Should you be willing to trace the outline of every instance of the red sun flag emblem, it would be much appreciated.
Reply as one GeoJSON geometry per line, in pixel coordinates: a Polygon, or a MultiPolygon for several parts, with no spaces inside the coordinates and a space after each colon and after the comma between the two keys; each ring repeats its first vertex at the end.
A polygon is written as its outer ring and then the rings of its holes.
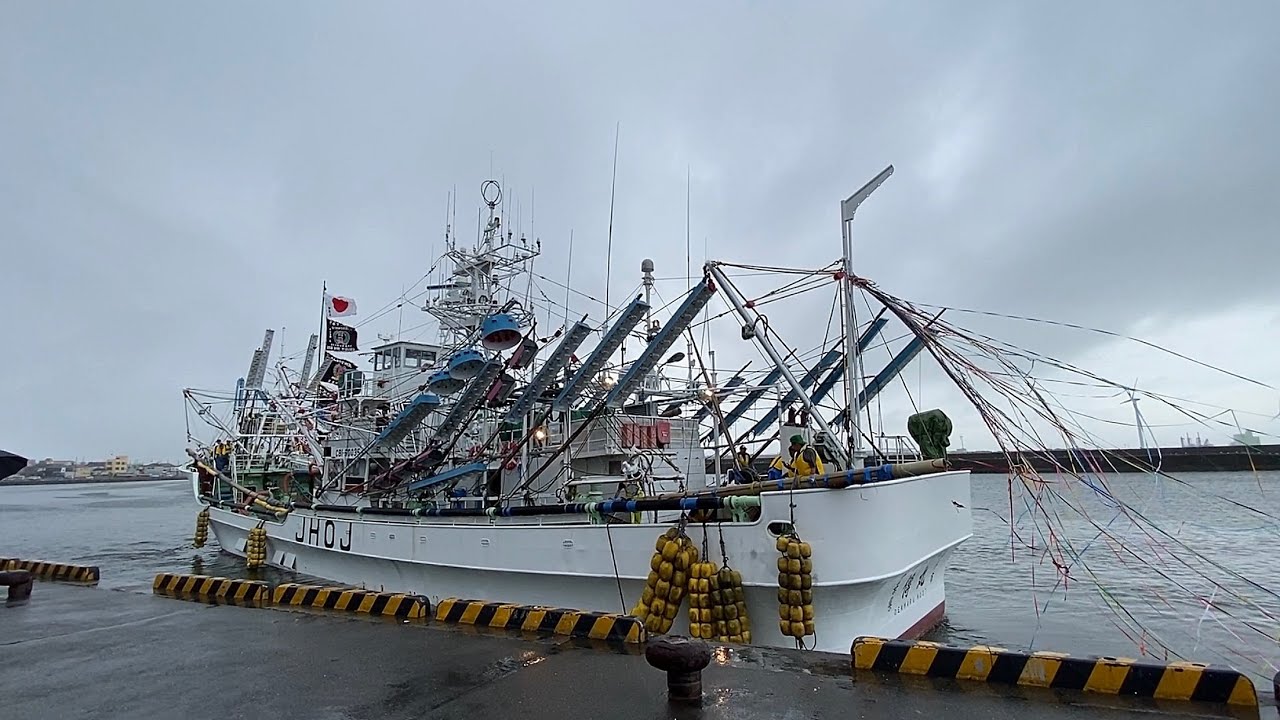
{"type": "Polygon", "coordinates": [[[356,302],[350,298],[330,295],[326,293],[325,299],[328,312],[330,316],[339,317],[354,315],[356,314],[356,302]]]}

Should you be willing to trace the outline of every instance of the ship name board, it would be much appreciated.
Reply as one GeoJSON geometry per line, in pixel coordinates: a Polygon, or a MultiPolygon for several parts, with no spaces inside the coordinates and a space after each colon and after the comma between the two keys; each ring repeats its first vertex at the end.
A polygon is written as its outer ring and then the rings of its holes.
{"type": "Polygon", "coordinates": [[[319,548],[334,549],[342,551],[350,551],[352,538],[352,523],[347,521],[337,521],[326,518],[303,516],[294,540],[319,548]]]}
{"type": "Polygon", "coordinates": [[[891,591],[887,611],[894,615],[900,614],[912,606],[926,595],[928,588],[933,583],[936,571],[936,567],[931,571],[927,563],[918,573],[913,573],[907,576],[904,582],[901,578],[891,591]]]}

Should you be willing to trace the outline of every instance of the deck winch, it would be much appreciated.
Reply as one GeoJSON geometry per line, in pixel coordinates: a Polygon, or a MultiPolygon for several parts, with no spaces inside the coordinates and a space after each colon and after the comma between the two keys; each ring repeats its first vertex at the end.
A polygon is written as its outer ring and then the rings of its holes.
{"type": "Polygon", "coordinates": [[[782,556],[778,559],[779,606],[780,628],[782,634],[796,639],[798,644],[806,636],[815,635],[812,583],[812,549],[809,543],[801,541],[798,535],[794,533],[777,538],[776,547],[782,556]]]}

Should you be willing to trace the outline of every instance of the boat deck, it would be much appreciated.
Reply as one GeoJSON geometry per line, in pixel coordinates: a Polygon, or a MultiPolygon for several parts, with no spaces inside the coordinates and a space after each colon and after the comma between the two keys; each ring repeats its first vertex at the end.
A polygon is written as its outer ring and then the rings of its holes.
{"type": "Polygon", "coordinates": [[[1151,718],[1152,706],[1110,697],[1046,696],[1041,704],[1023,688],[1008,696],[990,685],[948,690],[945,683],[903,681],[866,674],[850,677],[848,656],[755,649],[721,652],[704,674],[704,707],[667,707],[665,674],[650,667],[641,655],[593,649],[563,638],[533,640],[464,631],[453,625],[398,625],[392,621],[271,609],[212,606],[143,594],[149,589],[117,590],[38,583],[29,601],[0,608],[6,672],[0,674],[0,701],[9,717],[120,718],[403,718],[472,718],[476,717],[565,718],[867,718],[939,717],[958,718],[1097,718],[1101,720],[1151,718]]]}

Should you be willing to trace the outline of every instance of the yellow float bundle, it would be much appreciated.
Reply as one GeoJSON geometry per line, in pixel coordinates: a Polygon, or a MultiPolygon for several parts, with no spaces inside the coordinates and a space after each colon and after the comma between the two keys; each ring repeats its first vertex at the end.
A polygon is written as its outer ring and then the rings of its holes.
{"type": "Polygon", "coordinates": [[[259,568],[266,563],[267,534],[264,527],[260,525],[250,529],[245,547],[246,557],[246,566],[251,569],[259,568]]]}
{"type": "Polygon", "coordinates": [[[658,538],[655,546],[656,550],[651,559],[651,569],[640,601],[630,613],[645,623],[645,627],[650,633],[663,634],[670,630],[678,613],[689,585],[689,572],[699,559],[698,550],[684,533],[682,528],[671,528],[658,538]]]}
{"type": "Polygon", "coordinates": [[[727,566],[717,570],[714,564],[709,562],[697,562],[691,570],[690,605],[689,611],[690,633],[692,637],[722,642],[751,643],[750,623],[747,612],[741,574],[727,566]]]}
{"type": "Polygon", "coordinates": [[[778,560],[779,607],[780,629],[783,635],[799,639],[815,634],[814,620],[811,546],[793,534],[779,537],[775,546],[782,555],[778,560]]]}
{"type": "Polygon", "coordinates": [[[209,511],[206,506],[197,516],[196,527],[194,537],[194,546],[199,549],[205,545],[208,537],[209,511]]]}

